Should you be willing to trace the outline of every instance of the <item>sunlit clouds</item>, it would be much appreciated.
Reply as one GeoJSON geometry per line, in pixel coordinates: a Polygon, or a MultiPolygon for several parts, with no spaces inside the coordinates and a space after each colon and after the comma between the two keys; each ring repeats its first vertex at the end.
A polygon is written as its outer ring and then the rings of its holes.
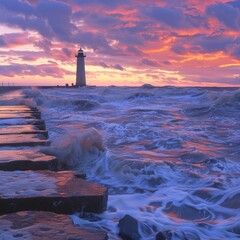
{"type": "Polygon", "coordinates": [[[2,0],[0,4],[0,69],[1,81],[5,84],[9,83],[17,85],[61,85],[75,83],[75,55],[80,46],[87,54],[86,62],[87,82],[91,85],[105,85],[138,86],[148,82],[154,85],[201,86],[240,86],[240,0],[230,1],[207,1],[185,0],[161,1],[151,0],[147,1],[127,0],[123,1],[117,0],[68,0],[2,0]]]}

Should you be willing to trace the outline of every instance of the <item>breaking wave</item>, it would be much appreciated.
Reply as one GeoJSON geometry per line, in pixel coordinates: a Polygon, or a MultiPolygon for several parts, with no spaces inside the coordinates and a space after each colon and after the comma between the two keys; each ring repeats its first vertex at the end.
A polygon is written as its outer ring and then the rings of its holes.
{"type": "Polygon", "coordinates": [[[23,93],[25,97],[20,100],[22,104],[27,105],[33,107],[39,106],[48,107],[65,107],[63,108],[71,107],[77,110],[82,111],[89,111],[97,108],[101,106],[101,104],[97,101],[86,99],[67,98],[63,96],[62,97],[54,96],[44,96],[42,95],[42,91],[37,88],[32,87],[32,88],[22,90],[22,94],[23,93]]]}
{"type": "Polygon", "coordinates": [[[214,105],[217,106],[229,106],[236,105],[240,106],[240,90],[238,90],[233,93],[226,93],[220,96],[214,101],[214,105]]]}
{"type": "Polygon", "coordinates": [[[59,169],[80,169],[86,172],[92,167],[94,166],[94,163],[105,150],[104,144],[103,143],[103,139],[99,132],[95,128],[91,128],[84,131],[80,134],[70,135],[65,135],[61,136],[61,138],[56,140],[51,147],[43,148],[42,152],[52,155],[57,156],[59,163],[59,169]]]}
{"type": "Polygon", "coordinates": [[[138,92],[136,93],[135,93],[129,96],[128,98],[129,100],[133,99],[146,98],[152,97],[155,96],[151,93],[143,92],[138,92]]]}

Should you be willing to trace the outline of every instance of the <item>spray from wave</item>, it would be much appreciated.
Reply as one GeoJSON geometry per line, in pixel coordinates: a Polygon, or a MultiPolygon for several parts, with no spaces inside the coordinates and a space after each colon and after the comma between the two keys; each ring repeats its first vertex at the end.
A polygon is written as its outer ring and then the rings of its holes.
{"type": "Polygon", "coordinates": [[[86,172],[92,167],[94,163],[100,156],[102,154],[106,151],[103,143],[103,139],[99,132],[93,128],[89,129],[85,130],[80,134],[63,135],[60,139],[58,139],[53,143],[51,147],[43,148],[42,151],[50,155],[56,155],[59,162],[59,169],[80,169],[86,172]]]}

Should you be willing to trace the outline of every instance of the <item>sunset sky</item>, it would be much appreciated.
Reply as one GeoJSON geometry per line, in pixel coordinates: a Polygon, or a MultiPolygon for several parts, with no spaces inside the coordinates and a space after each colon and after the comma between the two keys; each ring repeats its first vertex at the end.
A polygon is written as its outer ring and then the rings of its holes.
{"type": "Polygon", "coordinates": [[[148,83],[159,86],[167,85],[184,86],[240,86],[240,0],[233,1],[217,0],[114,0],[0,0],[0,84],[31,85],[62,85],[75,83],[76,53],[81,46],[85,51],[87,56],[86,61],[87,83],[91,85],[100,85],[139,86],[148,83]]]}

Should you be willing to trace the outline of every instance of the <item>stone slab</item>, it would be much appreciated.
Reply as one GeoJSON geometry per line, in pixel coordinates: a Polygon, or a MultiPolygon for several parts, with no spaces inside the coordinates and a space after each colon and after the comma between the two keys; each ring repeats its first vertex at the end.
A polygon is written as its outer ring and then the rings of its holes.
{"type": "Polygon", "coordinates": [[[17,108],[19,109],[11,108],[6,108],[6,107],[4,108],[0,106],[0,114],[5,113],[20,113],[18,112],[23,113],[38,113],[40,112],[36,109],[35,111],[35,109],[25,108],[17,108]]]}
{"type": "Polygon", "coordinates": [[[29,119],[33,118],[37,118],[35,116],[30,113],[19,113],[21,112],[15,113],[1,113],[0,111],[0,119],[9,119],[24,118],[31,118],[29,119]]]}
{"type": "Polygon", "coordinates": [[[50,145],[50,143],[47,139],[46,141],[46,137],[40,134],[14,134],[10,135],[0,135],[0,147],[7,147],[26,146],[46,146],[50,145]],[[40,139],[41,138],[43,139],[40,139]]]}
{"type": "Polygon", "coordinates": [[[7,105],[3,106],[0,106],[0,111],[20,111],[18,110],[23,111],[37,111],[37,108],[31,107],[24,105],[7,105]]]}
{"type": "Polygon", "coordinates": [[[13,125],[15,124],[1,125],[0,123],[0,129],[5,129],[16,128],[20,128],[25,129],[25,127],[30,128],[31,125],[33,129],[38,130],[46,130],[46,126],[43,120],[39,125],[37,124],[19,124],[13,125]]]}
{"type": "Polygon", "coordinates": [[[93,183],[88,182],[77,175],[73,172],[69,171],[65,172],[39,171],[22,171],[8,172],[0,171],[0,214],[23,211],[49,211],[57,213],[61,213],[70,214],[76,212],[83,212],[100,213],[106,210],[108,194],[106,188],[93,183]]]}
{"type": "Polygon", "coordinates": [[[0,114],[5,113],[19,113],[17,112],[24,113],[33,113],[38,112],[36,113],[40,112],[38,110],[28,109],[23,109],[19,108],[21,109],[8,108],[4,107],[6,108],[2,108],[0,105],[0,114]]]}
{"type": "Polygon", "coordinates": [[[45,125],[45,122],[43,120],[39,120],[34,118],[24,119],[26,118],[14,118],[12,119],[0,119],[0,125],[27,125],[25,124],[30,125],[28,124],[37,125],[45,125]]]}
{"type": "Polygon", "coordinates": [[[32,211],[28,212],[24,212],[14,213],[6,215],[0,216],[0,223],[1,221],[0,230],[0,238],[4,240],[14,239],[23,240],[27,239],[42,240],[59,240],[63,239],[86,240],[108,240],[107,233],[102,231],[95,231],[87,229],[80,228],[73,225],[71,220],[68,216],[64,215],[56,214],[48,212],[35,212],[32,211]]]}
{"type": "Polygon", "coordinates": [[[0,119],[5,119],[20,118],[33,118],[33,116],[29,113],[21,113],[17,112],[19,113],[0,113],[0,119]]]}
{"type": "Polygon", "coordinates": [[[3,125],[1,126],[0,127],[0,135],[20,134],[41,134],[48,138],[48,133],[47,131],[38,129],[39,128],[35,125],[9,125],[5,126],[3,125]]]}
{"type": "Polygon", "coordinates": [[[24,171],[29,170],[51,170],[56,171],[57,169],[57,161],[56,157],[47,155],[38,151],[37,149],[27,149],[19,150],[13,149],[15,150],[0,150],[0,170],[3,171],[13,171],[20,170],[24,171]]]}

